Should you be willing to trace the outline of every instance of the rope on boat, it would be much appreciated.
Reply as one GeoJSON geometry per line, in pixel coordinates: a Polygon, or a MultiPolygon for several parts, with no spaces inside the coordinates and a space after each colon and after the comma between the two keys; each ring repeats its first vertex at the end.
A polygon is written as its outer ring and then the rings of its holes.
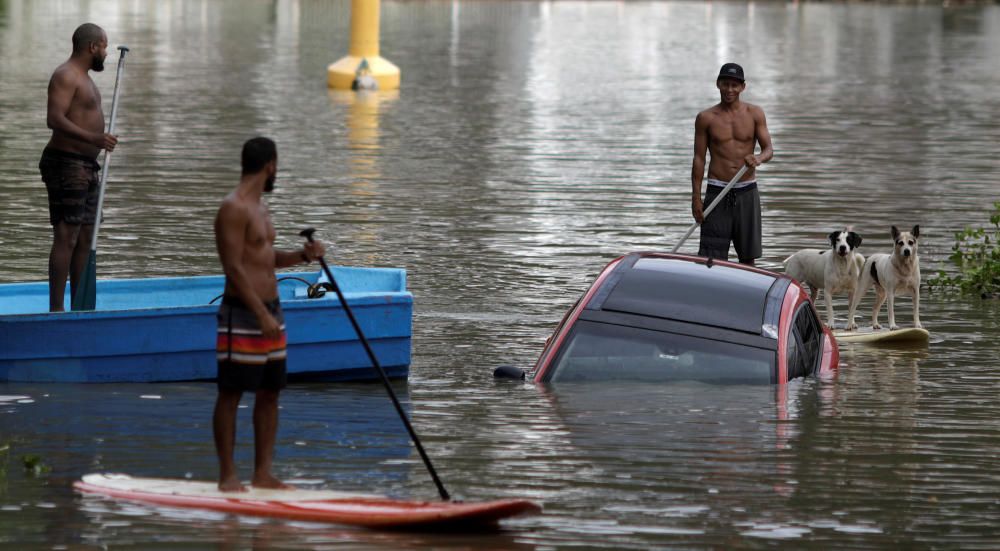
{"type": "MultiPolygon", "coordinates": [[[[311,299],[320,298],[324,296],[327,291],[333,291],[334,289],[331,283],[327,282],[321,282],[313,284],[303,278],[292,276],[287,276],[277,279],[277,284],[287,280],[295,280],[307,284],[307,291],[306,296],[311,299]]],[[[224,293],[217,296],[210,301],[209,304],[213,304],[224,296],[224,293]]]]}

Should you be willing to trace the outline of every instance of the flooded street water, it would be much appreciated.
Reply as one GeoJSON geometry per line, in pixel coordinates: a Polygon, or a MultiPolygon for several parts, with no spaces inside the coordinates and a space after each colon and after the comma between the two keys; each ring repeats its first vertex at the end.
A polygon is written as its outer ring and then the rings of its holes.
{"type": "MultiPolygon", "coordinates": [[[[632,250],[669,250],[692,223],[689,198],[694,115],[719,100],[713,81],[722,62],[737,61],[747,70],[746,100],[764,108],[775,146],[775,160],[760,169],[765,267],[773,269],[798,248],[823,247],[828,233],[849,224],[864,237],[861,253],[890,252],[889,226],[919,227],[923,280],[948,265],[955,231],[986,224],[998,193],[1000,126],[1000,7],[782,3],[426,1],[382,2],[382,55],[402,68],[402,90],[364,95],[327,92],[325,67],[347,53],[349,2],[201,0],[84,2],[0,0],[0,283],[44,280],[51,237],[37,159],[47,140],[45,90],[51,71],[69,55],[71,31],[89,20],[108,30],[110,44],[131,47],[117,125],[121,141],[113,156],[98,258],[99,278],[218,274],[211,222],[219,202],[238,180],[240,144],[259,133],[277,140],[280,164],[276,191],[269,200],[281,247],[297,247],[299,228],[315,226],[335,264],[405,267],[414,300],[412,377],[395,385],[446,486],[465,500],[526,496],[545,505],[545,515],[514,520],[492,535],[399,534],[172,510],[79,497],[70,485],[84,473],[100,471],[207,479],[217,475],[210,426],[214,384],[0,385],[0,395],[24,397],[0,402],[0,547],[274,549],[384,548],[993,549],[1000,547],[1000,303],[927,292],[921,296],[921,320],[932,336],[928,347],[890,348],[841,344],[841,370],[830,380],[798,380],[785,387],[685,385],[560,385],[549,387],[493,381],[492,367],[505,363],[530,368],[550,332],[607,261],[632,250]],[[52,471],[33,478],[20,465],[24,454],[37,454],[52,471]]],[[[314,486],[432,499],[437,493],[380,386],[366,384],[292,385],[284,394],[276,474],[314,486]]],[[[252,455],[249,410],[241,410],[238,459],[247,477],[252,455]]],[[[109,113],[116,55],[96,79],[109,113]]],[[[910,300],[896,301],[900,325],[912,323],[910,300]]],[[[869,324],[870,301],[864,302],[859,322],[869,324]]],[[[837,301],[838,323],[844,323],[846,304],[837,301]]]]}

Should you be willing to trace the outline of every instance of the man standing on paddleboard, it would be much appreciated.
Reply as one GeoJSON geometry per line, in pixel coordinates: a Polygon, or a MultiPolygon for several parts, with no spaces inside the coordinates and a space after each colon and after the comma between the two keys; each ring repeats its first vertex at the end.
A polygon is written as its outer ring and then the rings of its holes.
{"type": "Polygon", "coordinates": [[[225,290],[217,317],[218,395],[213,418],[214,438],[220,465],[219,489],[223,491],[244,491],[233,460],[237,410],[243,391],[256,392],[253,418],[255,438],[255,462],[251,486],[265,488],[289,488],[271,473],[278,418],[278,396],[286,381],[286,333],[277,288],[275,270],[313,261],[325,254],[321,242],[307,242],[301,250],[282,251],[274,249],[275,231],[262,195],[273,190],[277,168],[276,144],[268,138],[258,137],[247,141],[242,148],[242,172],[239,184],[223,201],[214,223],[217,249],[226,278],[225,290]]]}
{"type": "Polygon", "coordinates": [[[117,143],[116,136],[104,132],[105,124],[99,91],[88,71],[103,72],[108,43],[105,31],[93,23],[83,23],[72,34],[73,52],[68,60],[56,68],[49,81],[47,105],[47,125],[53,132],[42,154],[39,169],[47,190],[50,222],[53,228],[53,242],[48,263],[49,293],[49,307],[52,312],[64,312],[64,298],[67,275],[71,282],[71,292],[75,292],[88,260],[93,229],[97,214],[100,172],[96,159],[101,150],[113,151],[117,143]]]}
{"type": "Polygon", "coordinates": [[[753,265],[756,258],[762,257],[760,204],[755,168],[772,159],[773,149],[763,110],[759,107],[740,101],[740,95],[746,88],[743,67],[734,63],[727,63],[722,66],[716,82],[722,100],[718,104],[699,113],[695,122],[694,157],[692,169],[692,214],[701,227],[699,255],[727,260],[731,241],[741,263],[753,265]],[[702,206],[710,204],[745,165],[749,167],[741,181],[736,183],[719,205],[705,219],[702,206]],[[708,172],[708,184],[703,202],[700,194],[705,171],[706,149],[711,156],[708,172]],[[753,154],[758,143],[762,149],[759,155],[753,154]]]}

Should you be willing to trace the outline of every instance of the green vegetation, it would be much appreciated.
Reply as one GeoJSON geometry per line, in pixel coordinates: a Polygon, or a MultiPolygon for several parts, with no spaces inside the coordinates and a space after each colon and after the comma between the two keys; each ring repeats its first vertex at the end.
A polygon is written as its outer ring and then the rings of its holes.
{"type": "Polygon", "coordinates": [[[7,487],[7,475],[11,445],[10,442],[0,442],[0,496],[5,495],[7,487]]]}
{"type": "Polygon", "coordinates": [[[41,456],[34,454],[28,454],[23,456],[22,457],[22,463],[28,476],[36,477],[51,471],[52,468],[42,462],[41,456]]]}
{"type": "MultiPolygon", "coordinates": [[[[7,489],[10,461],[14,447],[15,449],[16,440],[0,440],[0,496],[5,496],[7,489]]],[[[47,474],[51,471],[51,467],[43,462],[41,456],[36,454],[27,454],[20,457],[23,466],[25,475],[29,477],[38,477],[47,474]]]]}
{"type": "Polygon", "coordinates": [[[927,281],[931,289],[937,288],[958,291],[964,294],[975,294],[985,298],[1000,298],[1000,201],[994,203],[994,211],[990,218],[991,228],[972,228],[966,227],[963,231],[956,233],[956,240],[949,258],[958,268],[958,274],[949,277],[943,270],[927,281]]]}

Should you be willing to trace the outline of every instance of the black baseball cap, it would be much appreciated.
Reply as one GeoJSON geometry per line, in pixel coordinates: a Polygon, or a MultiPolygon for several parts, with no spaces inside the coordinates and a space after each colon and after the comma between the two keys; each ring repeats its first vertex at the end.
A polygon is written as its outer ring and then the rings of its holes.
{"type": "Polygon", "coordinates": [[[721,68],[718,78],[731,78],[743,82],[745,81],[743,68],[739,65],[735,63],[725,63],[721,68]]]}

